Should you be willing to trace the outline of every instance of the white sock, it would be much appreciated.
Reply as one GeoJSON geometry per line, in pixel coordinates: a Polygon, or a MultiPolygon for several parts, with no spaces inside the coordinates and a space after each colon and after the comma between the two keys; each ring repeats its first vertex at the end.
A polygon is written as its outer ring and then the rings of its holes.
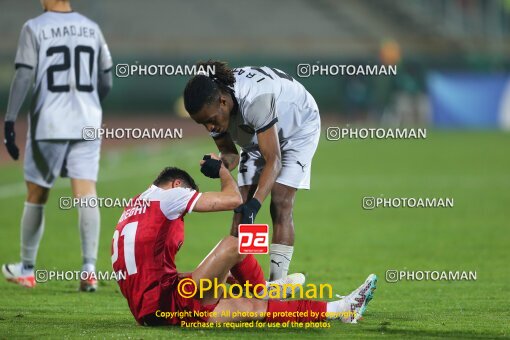
{"type": "Polygon", "coordinates": [[[44,230],[44,204],[36,204],[25,202],[21,223],[21,259],[23,266],[23,270],[32,270],[35,265],[38,249],[44,230]]]}
{"type": "Polygon", "coordinates": [[[79,219],[79,226],[81,239],[83,263],[84,267],[89,265],[94,269],[96,261],[98,250],[100,223],[99,207],[78,207],[79,219]]]}
{"type": "Polygon", "coordinates": [[[32,266],[26,266],[22,264],[21,265],[21,275],[26,276],[30,275],[34,275],[34,267],[32,266]]]}
{"type": "Polygon", "coordinates": [[[290,264],[292,258],[293,252],[294,247],[280,244],[274,244],[274,243],[270,245],[270,281],[274,281],[287,276],[290,264]]]}
{"type": "Polygon", "coordinates": [[[342,312],[346,312],[350,311],[350,307],[343,298],[340,300],[329,302],[327,302],[327,315],[328,315],[327,319],[330,320],[336,319],[340,318],[342,312]]]}
{"type": "Polygon", "coordinates": [[[95,272],[95,265],[90,263],[84,263],[82,267],[82,271],[85,272],[90,273],[95,272]]]}

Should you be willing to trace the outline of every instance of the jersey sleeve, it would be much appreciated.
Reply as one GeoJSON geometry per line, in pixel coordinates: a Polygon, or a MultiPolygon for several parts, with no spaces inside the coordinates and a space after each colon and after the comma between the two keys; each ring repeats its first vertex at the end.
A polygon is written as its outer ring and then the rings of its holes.
{"type": "Polygon", "coordinates": [[[174,220],[187,213],[191,213],[196,203],[202,194],[192,189],[181,188],[179,187],[167,190],[166,190],[160,199],[160,207],[162,211],[169,220],[174,220]]]}
{"type": "Polygon", "coordinates": [[[21,67],[34,68],[37,66],[38,56],[38,45],[36,35],[32,28],[30,26],[28,22],[22,28],[18,44],[17,51],[15,59],[15,67],[17,68],[21,67]]]}
{"type": "Polygon", "coordinates": [[[275,99],[274,94],[268,93],[266,94],[262,94],[254,98],[244,111],[244,115],[246,120],[253,128],[257,133],[262,132],[268,129],[274,125],[278,120],[275,105],[275,99]]]}
{"type": "Polygon", "coordinates": [[[111,54],[108,46],[100,29],[98,29],[99,33],[99,56],[98,61],[99,65],[98,69],[102,72],[107,72],[111,70],[113,65],[111,54]]]}

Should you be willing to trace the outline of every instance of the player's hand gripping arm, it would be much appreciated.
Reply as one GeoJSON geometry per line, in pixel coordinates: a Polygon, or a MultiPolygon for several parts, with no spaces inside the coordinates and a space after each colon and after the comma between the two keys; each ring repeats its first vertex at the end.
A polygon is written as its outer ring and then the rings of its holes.
{"type": "Polygon", "coordinates": [[[214,140],[220,152],[220,156],[223,163],[230,172],[237,167],[239,163],[239,154],[231,137],[229,133],[226,133],[218,137],[214,138],[214,140]]]}
{"type": "Polygon", "coordinates": [[[243,202],[236,182],[228,170],[220,160],[218,156],[214,154],[210,154],[209,157],[201,161],[200,164],[202,167],[203,173],[212,178],[220,178],[221,184],[221,192],[206,192],[201,195],[196,204],[193,210],[197,212],[208,212],[233,210],[243,202]],[[207,167],[208,171],[204,171],[204,167],[207,167]]]}
{"type": "Polygon", "coordinates": [[[21,66],[17,68],[11,84],[7,110],[5,118],[4,131],[4,143],[9,154],[16,161],[19,157],[19,150],[15,143],[15,131],[14,126],[19,112],[25,99],[29,89],[32,84],[32,79],[34,75],[34,69],[29,67],[21,66]]]}

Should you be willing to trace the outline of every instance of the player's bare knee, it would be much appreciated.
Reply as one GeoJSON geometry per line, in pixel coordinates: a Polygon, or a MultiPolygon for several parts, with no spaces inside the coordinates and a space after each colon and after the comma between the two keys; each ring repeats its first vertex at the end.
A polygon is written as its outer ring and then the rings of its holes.
{"type": "Polygon", "coordinates": [[[71,183],[73,192],[73,196],[78,198],[79,197],[96,196],[96,183],[95,181],[76,179],[71,179],[71,183]]]}
{"type": "Polygon", "coordinates": [[[291,212],[294,204],[295,196],[296,189],[281,185],[276,183],[274,188],[271,193],[271,206],[282,212],[291,212]]]}
{"type": "Polygon", "coordinates": [[[29,203],[42,205],[47,203],[48,197],[46,196],[40,196],[28,195],[26,201],[29,203]]]}
{"type": "Polygon", "coordinates": [[[228,236],[223,239],[224,247],[224,251],[231,257],[235,259],[242,260],[243,257],[242,254],[239,254],[238,247],[238,238],[233,236],[228,236]]]}
{"type": "Polygon", "coordinates": [[[292,220],[293,207],[294,203],[294,199],[292,198],[286,197],[282,195],[276,195],[271,198],[270,212],[274,223],[284,223],[282,224],[290,223],[292,220]]]}
{"type": "Polygon", "coordinates": [[[47,202],[49,195],[49,189],[33,184],[32,185],[28,185],[28,188],[26,201],[33,204],[44,204],[47,202]]]}

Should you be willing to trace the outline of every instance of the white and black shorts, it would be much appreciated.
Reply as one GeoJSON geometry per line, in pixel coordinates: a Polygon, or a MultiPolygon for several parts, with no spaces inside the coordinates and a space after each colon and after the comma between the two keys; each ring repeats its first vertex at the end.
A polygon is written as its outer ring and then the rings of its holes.
{"type": "MultiPolygon", "coordinates": [[[[319,143],[320,135],[320,122],[314,133],[304,138],[297,138],[287,140],[281,144],[282,169],[275,182],[297,189],[310,189],[311,166],[313,157],[319,143]]],[[[265,165],[265,161],[258,147],[254,147],[249,149],[243,149],[241,152],[240,162],[238,172],[238,185],[243,186],[257,184],[261,173],[265,165]]]]}
{"type": "Polygon", "coordinates": [[[101,139],[87,141],[81,140],[44,140],[38,141],[27,138],[24,163],[24,175],[26,180],[47,188],[51,188],[58,177],[68,177],[74,179],[80,179],[97,181],[99,166],[101,139]]]}

